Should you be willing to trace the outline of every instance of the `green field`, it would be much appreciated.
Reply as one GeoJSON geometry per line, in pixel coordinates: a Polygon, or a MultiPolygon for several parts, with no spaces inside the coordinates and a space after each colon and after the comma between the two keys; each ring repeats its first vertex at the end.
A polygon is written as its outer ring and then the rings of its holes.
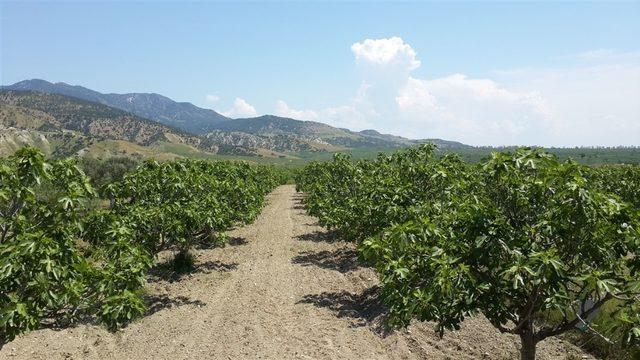
{"type": "MultiPolygon", "coordinates": [[[[622,164],[640,164],[640,147],[621,147],[619,148],[546,148],[545,150],[557,156],[562,161],[571,158],[582,164],[589,165],[622,164]]],[[[330,160],[335,153],[331,152],[302,152],[286,154],[290,157],[279,158],[215,155],[206,158],[230,160],[244,160],[254,162],[281,165],[287,167],[300,167],[311,161],[323,161],[330,160]]],[[[465,147],[438,151],[442,154],[451,152],[458,154],[466,161],[476,163],[487,157],[493,152],[509,150],[511,148],[483,147],[465,147]]],[[[356,148],[343,152],[351,154],[354,159],[373,159],[380,153],[391,153],[398,150],[398,148],[356,148]]],[[[180,155],[191,156],[191,154],[186,153],[180,155]]]]}

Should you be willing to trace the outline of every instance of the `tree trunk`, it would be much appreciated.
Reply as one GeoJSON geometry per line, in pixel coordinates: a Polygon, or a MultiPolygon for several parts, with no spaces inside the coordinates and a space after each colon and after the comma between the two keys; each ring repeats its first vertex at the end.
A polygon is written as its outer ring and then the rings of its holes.
{"type": "Polygon", "coordinates": [[[536,347],[537,343],[534,334],[531,332],[527,332],[520,334],[521,344],[521,360],[536,360],[536,347]]]}

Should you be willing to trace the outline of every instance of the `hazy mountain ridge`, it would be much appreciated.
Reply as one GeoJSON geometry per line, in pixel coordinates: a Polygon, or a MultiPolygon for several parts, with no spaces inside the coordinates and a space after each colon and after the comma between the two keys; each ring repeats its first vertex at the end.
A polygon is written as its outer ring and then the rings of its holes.
{"type": "Polygon", "coordinates": [[[212,110],[200,108],[188,102],[177,102],[162,95],[154,93],[147,93],[105,94],[80,86],[67,84],[62,82],[54,83],[38,79],[26,80],[1,88],[7,90],[13,90],[34,91],[46,93],[52,93],[69,96],[89,101],[96,102],[129,112],[140,117],[152,120],[170,126],[182,129],[191,133],[200,134],[214,130],[213,125],[230,119],[212,110]]]}
{"type": "Polygon", "coordinates": [[[259,117],[235,119],[217,124],[215,128],[221,131],[230,132],[242,132],[260,136],[293,135],[315,147],[325,148],[330,151],[343,150],[347,148],[396,148],[414,145],[428,141],[433,142],[444,148],[449,148],[458,146],[462,147],[467,146],[461,143],[437,139],[421,140],[413,140],[398,136],[380,133],[374,130],[365,130],[358,132],[331,126],[320,122],[299,120],[271,115],[264,115],[259,117]]]}
{"type": "Polygon", "coordinates": [[[106,140],[123,141],[142,146],[149,146],[162,142],[185,145],[203,151],[216,153],[217,149],[214,144],[204,144],[201,138],[150,120],[141,118],[121,110],[97,103],[63,95],[20,91],[1,90],[0,95],[0,131],[3,139],[0,145],[4,145],[6,149],[13,149],[12,144],[30,144],[29,138],[34,145],[38,145],[34,139],[41,139],[40,144],[51,144],[48,152],[56,154],[69,154],[74,153],[97,142],[106,140]],[[25,131],[34,133],[27,137],[25,131]]]}
{"type": "MultiPolygon", "coordinates": [[[[87,138],[72,147],[73,151],[87,143],[87,139],[129,141],[141,146],[147,146],[160,142],[183,144],[201,151],[237,155],[295,156],[303,152],[330,152],[354,149],[393,149],[421,143],[426,140],[413,140],[398,136],[383,134],[371,129],[358,132],[332,126],[316,121],[305,121],[271,115],[265,115],[252,118],[230,119],[208,109],[203,109],[189,103],[181,103],[154,93],[105,94],[83,87],[34,79],[0,87],[3,98],[2,122],[4,126],[35,131],[57,131],[63,129],[77,132],[87,138]]],[[[430,139],[444,149],[467,146],[460,143],[430,139]]],[[[12,140],[17,144],[24,140],[23,136],[12,140]]],[[[50,132],[46,138],[54,136],[50,132]]]]}
{"type": "Polygon", "coordinates": [[[213,144],[235,146],[251,149],[255,149],[259,148],[272,150],[280,152],[290,152],[313,151],[314,147],[307,142],[300,139],[295,136],[282,134],[280,135],[257,135],[241,132],[230,132],[217,130],[202,136],[205,142],[210,142],[213,144]]]}
{"type": "Polygon", "coordinates": [[[326,136],[344,136],[348,133],[341,129],[333,127],[323,123],[311,121],[305,121],[271,115],[264,115],[259,117],[249,118],[241,118],[217,124],[215,129],[226,131],[241,131],[246,133],[266,135],[267,134],[293,134],[303,136],[315,136],[319,135],[326,136]]]}
{"type": "MultiPolygon", "coordinates": [[[[38,79],[32,79],[1,87],[7,90],[25,90],[60,94],[100,103],[123,110],[148,119],[194,134],[201,135],[219,131],[250,134],[260,136],[286,135],[298,138],[296,142],[308,142],[311,149],[340,150],[346,147],[399,147],[412,145],[424,141],[412,140],[398,136],[380,133],[374,130],[366,130],[359,132],[334,127],[320,122],[299,120],[271,115],[266,115],[252,118],[230,119],[212,110],[200,108],[188,102],[178,102],[159,94],[151,93],[104,94],[81,86],[67,84],[62,82],[54,83],[38,79]]],[[[436,143],[452,146],[464,144],[432,139],[436,143]]],[[[290,151],[299,151],[300,147],[295,143],[290,146],[290,151]]],[[[288,147],[283,146],[278,145],[281,150],[288,147]]],[[[262,140],[254,139],[258,144],[262,140]]]]}
{"type": "Polygon", "coordinates": [[[167,144],[182,145],[187,148],[179,149],[181,153],[187,152],[191,155],[198,155],[198,151],[211,154],[251,156],[281,156],[285,153],[292,153],[304,151],[319,151],[318,147],[293,135],[282,134],[257,135],[240,132],[225,132],[217,130],[205,135],[196,135],[136,116],[122,110],[98,103],[64,95],[30,91],[0,90],[0,154],[7,155],[25,145],[35,145],[49,154],[65,156],[90,152],[97,147],[102,148],[99,152],[101,156],[109,156],[109,152],[125,152],[129,150],[142,155],[153,155],[152,151],[142,151],[141,147],[167,148],[167,144]]]}

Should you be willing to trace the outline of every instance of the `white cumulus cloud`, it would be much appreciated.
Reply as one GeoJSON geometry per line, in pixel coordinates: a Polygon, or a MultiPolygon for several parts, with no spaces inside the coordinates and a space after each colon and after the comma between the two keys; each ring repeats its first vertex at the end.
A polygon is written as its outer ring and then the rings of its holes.
{"type": "Polygon", "coordinates": [[[232,108],[227,111],[222,112],[223,115],[228,117],[235,118],[252,117],[257,115],[257,112],[255,108],[242,98],[237,97],[234,101],[232,108]]]}
{"type": "Polygon", "coordinates": [[[461,74],[455,74],[446,77],[429,80],[409,78],[405,86],[401,88],[396,99],[398,107],[398,115],[408,133],[412,129],[419,129],[429,137],[436,137],[448,139],[457,139],[472,144],[524,144],[522,136],[528,132],[539,131],[547,124],[547,119],[550,115],[548,107],[544,100],[536,93],[519,92],[506,89],[491,79],[473,79],[461,74]]]}
{"type": "Polygon", "coordinates": [[[403,41],[400,37],[392,37],[384,39],[367,39],[361,42],[355,43],[351,46],[351,50],[355,56],[356,62],[363,64],[378,66],[382,67],[391,66],[396,66],[412,70],[420,67],[421,63],[417,58],[417,54],[411,46],[403,41]]]}
{"type": "Polygon", "coordinates": [[[301,120],[314,121],[319,121],[333,126],[347,128],[354,130],[360,130],[370,128],[371,124],[367,121],[366,116],[353,106],[349,105],[330,107],[319,110],[312,110],[306,109],[300,110],[292,108],[284,101],[280,100],[276,102],[275,115],[301,120]]]}
{"type": "Polygon", "coordinates": [[[572,55],[565,55],[550,59],[554,66],[546,68],[503,69],[490,73],[491,77],[476,78],[460,73],[434,78],[417,78],[411,72],[421,66],[416,51],[399,37],[368,39],[352,44],[351,49],[362,78],[361,83],[354,96],[340,105],[319,109],[295,110],[281,100],[276,105],[276,112],[284,116],[320,121],[336,126],[359,130],[370,128],[412,138],[440,138],[459,141],[473,145],[540,145],[545,146],[612,145],[639,145],[640,123],[640,52],[621,53],[611,50],[595,50],[572,55]]]}
{"type": "Polygon", "coordinates": [[[298,110],[290,108],[286,102],[282,100],[277,100],[276,105],[275,114],[279,116],[297,119],[300,120],[305,120],[318,121],[318,112],[311,110],[298,110]]]}

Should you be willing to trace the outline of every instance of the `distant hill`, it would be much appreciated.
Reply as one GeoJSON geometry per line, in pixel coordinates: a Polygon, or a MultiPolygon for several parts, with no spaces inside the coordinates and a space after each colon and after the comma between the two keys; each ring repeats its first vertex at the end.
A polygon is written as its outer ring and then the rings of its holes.
{"type": "MultiPolygon", "coordinates": [[[[266,115],[252,118],[230,119],[212,110],[200,108],[190,103],[174,101],[162,95],[151,93],[106,94],[80,86],[70,85],[62,82],[54,83],[38,79],[20,81],[12,85],[5,86],[1,89],[10,90],[35,91],[45,93],[59,94],[99,103],[129,112],[140,117],[149,119],[193,134],[204,135],[210,141],[220,141],[226,145],[260,144],[270,150],[295,152],[302,151],[335,151],[353,148],[395,148],[409,146],[427,140],[412,140],[394,135],[382,134],[374,130],[366,130],[359,132],[334,127],[320,122],[304,121],[271,115],[266,115]]],[[[438,139],[428,139],[445,149],[464,145],[460,143],[446,141],[438,139]]]]}
{"type": "Polygon", "coordinates": [[[223,155],[265,157],[291,157],[298,152],[309,152],[326,151],[324,144],[310,142],[292,134],[281,134],[271,133],[260,135],[241,132],[215,130],[204,135],[197,135],[137,116],[122,110],[98,103],[58,94],[30,91],[0,90],[0,155],[7,155],[24,146],[31,145],[41,148],[48,154],[59,156],[67,156],[77,154],[88,154],[98,156],[127,155],[137,155],[145,157],[173,157],[177,156],[200,157],[208,157],[212,155],[223,155]]]}
{"type": "Polygon", "coordinates": [[[65,95],[89,101],[96,102],[129,112],[140,117],[145,118],[195,134],[202,134],[215,130],[214,125],[230,119],[212,110],[200,108],[190,103],[184,102],[177,102],[159,94],[149,93],[105,94],[80,86],[74,86],[62,82],[54,83],[38,79],[26,80],[1,88],[7,90],[32,91],[65,95]]]}
{"type": "Polygon", "coordinates": [[[310,121],[304,121],[270,115],[266,115],[252,118],[244,118],[232,120],[220,123],[215,126],[216,130],[231,131],[239,131],[251,134],[258,134],[262,135],[271,134],[288,134],[308,137],[347,136],[347,132],[341,129],[336,128],[323,123],[310,121]]]}
{"type": "Polygon", "coordinates": [[[381,133],[371,129],[357,132],[314,121],[305,121],[271,115],[266,115],[252,118],[230,119],[208,109],[200,108],[192,104],[176,102],[159,94],[150,93],[104,94],[84,87],[35,79],[0,87],[0,155],[27,144],[35,144],[55,155],[65,155],[77,153],[98,153],[102,156],[131,153],[143,156],[171,155],[182,156],[232,155],[306,159],[323,158],[335,151],[356,151],[360,154],[375,154],[379,151],[388,151],[428,141],[435,143],[442,149],[470,148],[464,144],[437,139],[417,140],[381,133]]]}
{"type": "Polygon", "coordinates": [[[120,142],[121,146],[138,147],[149,147],[161,144],[172,144],[204,152],[215,153],[219,150],[215,144],[205,144],[200,137],[185,132],[108,106],[63,95],[21,91],[0,90],[0,153],[9,153],[22,146],[29,144],[37,146],[54,155],[66,155],[86,151],[98,142],[120,142]]]}
{"type": "Polygon", "coordinates": [[[218,131],[220,130],[203,135],[204,142],[214,144],[240,147],[248,149],[262,149],[285,153],[296,153],[308,151],[321,151],[321,146],[315,145],[310,142],[303,140],[296,136],[288,134],[264,135],[256,135],[242,132],[228,131],[218,131]]]}
{"type": "MultiPolygon", "coordinates": [[[[147,119],[113,107],[68,96],[43,92],[0,90],[0,156],[8,155],[22,147],[30,145],[40,148],[48,155],[57,156],[79,155],[97,157],[124,156],[151,157],[161,159],[181,157],[210,158],[240,158],[299,166],[310,160],[326,160],[331,158],[333,152],[342,151],[351,153],[355,159],[375,157],[378,152],[390,152],[402,147],[424,142],[435,142],[442,151],[456,152],[466,160],[475,162],[494,151],[509,150],[513,147],[474,147],[455,142],[436,139],[412,140],[397,136],[383,134],[371,129],[358,132],[332,127],[322,123],[271,116],[223,121],[206,134],[197,135],[147,119]]],[[[612,163],[640,163],[640,148],[636,147],[616,148],[552,148],[547,150],[563,159],[572,158],[585,164],[596,165],[612,163]]]]}
{"type": "Polygon", "coordinates": [[[214,127],[218,130],[226,132],[240,132],[257,135],[282,135],[293,136],[309,143],[313,146],[320,146],[324,145],[334,150],[342,150],[352,148],[396,148],[409,146],[429,141],[434,143],[443,148],[466,147],[461,143],[436,139],[413,140],[398,136],[380,133],[374,130],[367,130],[356,132],[347,129],[337,128],[320,122],[299,120],[271,115],[265,115],[259,117],[235,119],[219,123],[214,127]]]}

